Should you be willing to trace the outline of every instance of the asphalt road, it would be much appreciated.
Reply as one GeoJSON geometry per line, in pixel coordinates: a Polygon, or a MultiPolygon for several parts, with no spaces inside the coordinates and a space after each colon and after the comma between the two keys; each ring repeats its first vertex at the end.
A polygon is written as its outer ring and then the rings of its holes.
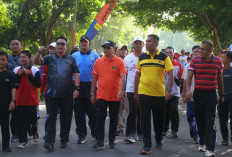
{"type": "MultiPolygon", "coordinates": [[[[85,144],[76,144],[77,136],[75,132],[75,123],[73,118],[71,131],[70,136],[70,140],[66,149],[61,149],[59,139],[59,117],[57,123],[57,134],[54,152],[50,152],[46,151],[43,147],[44,142],[42,138],[44,134],[45,112],[45,104],[40,104],[41,117],[39,121],[39,140],[36,144],[30,137],[29,140],[29,148],[23,149],[17,149],[17,142],[12,143],[10,144],[12,151],[11,153],[0,152],[0,157],[4,157],[8,156],[13,157],[23,157],[27,156],[34,157],[60,157],[64,156],[81,157],[129,157],[137,157],[141,156],[139,153],[143,145],[143,142],[138,141],[134,144],[126,144],[123,140],[124,136],[118,136],[116,139],[116,149],[108,149],[108,130],[109,120],[107,117],[106,124],[106,130],[105,141],[106,149],[99,151],[94,151],[91,147],[95,144],[95,140],[90,136],[89,131],[85,144]]],[[[180,126],[177,139],[174,139],[170,136],[163,138],[164,150],[155,150],[153,145],[151,156],[160,157],[204,157],[204,153],[197,152],[198,144],[193,144],[189,134],[189,130],[187,120],[185,113],[186,107],[184,103],[180,103],[179,107],[180,115],[180,126]]],[[[220,157],[232,157],[232,145],[228,146],[221,146],[220,144],[222,140],[221,137],[220,130],[218,126],[218,116],[216,119],[216,125],[218,130],[217,135],[217,142],[216,147],[215,154],[220,157]]],[[[0,144],[1,142],[1,136],[0,138],[0,144]]],[[[154,138],[154,132],[153,135],[154,138]]]]}

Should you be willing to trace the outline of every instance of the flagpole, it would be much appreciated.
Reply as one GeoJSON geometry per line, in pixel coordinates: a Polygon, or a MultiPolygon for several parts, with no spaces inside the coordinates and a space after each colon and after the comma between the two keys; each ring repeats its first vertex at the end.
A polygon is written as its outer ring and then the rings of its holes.
{"type": "Polygon", "coordinates": [[[73,25],[72,38],[72,50],[74,48],[75,44],[75,40],[76,26],[76,22],[77,8],[77,0],[75,0],[75,4],[74,15],[74,21],[73,25]]]}

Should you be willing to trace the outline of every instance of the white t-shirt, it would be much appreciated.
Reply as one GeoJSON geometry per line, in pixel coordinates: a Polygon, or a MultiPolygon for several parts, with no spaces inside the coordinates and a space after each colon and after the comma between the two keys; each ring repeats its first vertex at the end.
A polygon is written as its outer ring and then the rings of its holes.
{"type": "Polygon", "coordinates": [[[187,62],[187,60],[188,56],[183,56],[185,57],[181,56],[180,55],[179,60],[184,62],[185,65],[187,62]]]}
{"type": "Polygon", "coordinates": [[[132,53],[128,55],[124,58],[124,60],[128,74],[127,77],[126,88],[126,92],[129,92],[134,93],[134,85],[136,72],[138,59],[140,57],[135,56],[134,53],[132,53]]]}
{"type": "MultiPolygon", "coordinates": [[[[182,75],[182,79],[184,79],[186,81],[187,80],[187,76],[188,70],[190,66],[190,63],[186,64],[184,71],[182,75]]],[[[194,88],[194,76],[193,76],[191,85],[190,90],[193,94],[194,88]]]]}

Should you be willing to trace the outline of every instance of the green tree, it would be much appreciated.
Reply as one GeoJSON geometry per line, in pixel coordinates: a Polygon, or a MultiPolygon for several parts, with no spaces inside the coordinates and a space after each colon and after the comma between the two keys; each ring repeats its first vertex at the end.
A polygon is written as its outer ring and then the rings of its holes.
{"type": "Polygon", "coordinates": [[[136,17],[136,23],[144,27],[154,25],[159,28],[165,27],[175,32],[178,31],[189,31],[196,41],[201,41],[206,39],[210,39],[214,42],[216,49],[221,49],[227,47],[229,43],[232,36],[232,31],[231,27],[232,19],[232,0],[169,0],[137,0],[135,1],[129,0],[122,4],[122,6],[126,12],[136,17]]]}

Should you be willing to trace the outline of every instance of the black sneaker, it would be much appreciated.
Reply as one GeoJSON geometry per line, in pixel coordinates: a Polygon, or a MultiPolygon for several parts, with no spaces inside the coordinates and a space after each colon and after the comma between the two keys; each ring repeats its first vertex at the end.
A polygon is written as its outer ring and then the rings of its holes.
{"type": "Polygon", "coordinates": [[[123,135],[123,131],[118,130],[117,132],[116,130],[116,136],[122,136],[123,135]]]}
{"type": "Polygon", "coordinates": [[[172,132],[172,136],[173,138],[177,138],[178,137],[177,132],[172,132]]]}
{"type": "Polygon", "coordinates": [[[45,143],[44,146],[44,148],[48,150],[49,151],[53,151],[54,149],[54,145],[49,143],[45,143]]]}
{"type": "Polygon", "coordinates": [[[198,144],[199,142],[198,143],[198,138],[197,137],[193,137],[193,144],[198,144]]]}
{"type": "Polygon", "coordinates": [[[15,142],[19,140],[19,137],[17,135],[13,135],[11,138],[11,142],[15,142]]]}
{"type": "Polygon", "coordinates": [[[94,150],[101,150],[105,148],[103,141],[97,141],[97,142],[93,147],[94,150]]]}
{"type": "Polygon", "coordinates": [[[167,131],[165,131],[163,132],[162,133],[163,136],[168,136],[169,134],[169,132],[167,131]]]}
{"type": "Polygon", "coordinates": [[[83,138],[77,138],[79,139],[75,142],[78,144],[84,144],[85,143],[85,139],[83,138]]]}
{"type": "Polygon", "coordinates": [[[229,144],[229,142],[225,140],[223,140],[221,144],[221,145],[226,146],[230,145],[229,144]]]}
{"type": "Polygon", "coordinates": [[[38,132],[37,134],[33,135],[33,138],[34,142],[38,142],[39,134],[38,136],[38,132]]]}
{"type": "Polygon", "coordinates": [[[3,148],[2,151],[5,152],[11,152],[11,148],[8,146],[7,148],[3,148]]]}
{"type": "Polygon", "coordinates": [[[112,141],[109,141],[109,148],[111,149],[115,149],[116,147],[115,143],[112,139],[112,141]]]}
{"type": "Polygon", "coordinates": [[[64,149],[67,148],[67,142],[61,142],[60,148],[64,149]]]}

